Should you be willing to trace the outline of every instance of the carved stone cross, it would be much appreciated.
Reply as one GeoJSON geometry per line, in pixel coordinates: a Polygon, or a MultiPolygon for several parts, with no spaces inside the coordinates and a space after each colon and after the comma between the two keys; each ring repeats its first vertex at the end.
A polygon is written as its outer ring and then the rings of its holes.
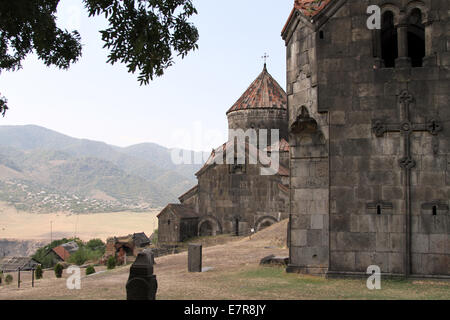
{"type": "MultiPolygon", "coordinates": [[[[399,102],[402,109],[401,110],[400,123],[395,123],[391,124],[378,120],[373,120],[373,131],[377,137],[383,137],[385,133],[395,132],[403,134],[404,140],[404,147],[405,151],[404,156],[399,160],[399,164],[405,171],[405,185],[406,195],[405,199],[406,215],[406,230],[405,267],[405,274],[408,276],[411,272],[411,169],[416,168],[416,163],[411,154],[411,135],[416,132],[428,132],[436,137],[443,128],[437,120],[433,119],[425,123],[419,124],[411,122],[410,113],[410,105],[414,100],[413,96],[409,93],[408,89],[401,92],[399,98],[399,102]]],[[[437,153],[436,147],[434,147],[434,152],[437,153]]]]}

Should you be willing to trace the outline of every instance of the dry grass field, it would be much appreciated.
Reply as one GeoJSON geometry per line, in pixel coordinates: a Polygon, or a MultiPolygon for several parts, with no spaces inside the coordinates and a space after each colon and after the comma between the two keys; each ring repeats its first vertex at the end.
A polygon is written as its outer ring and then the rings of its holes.
{"type": "MultiPolygon", "coordinates": [[[[228,243],[203,248],[203,267],[213,267],[211,271],[203,273],[187,273],[187,252],[156,259],[155,273],[158,280],[158,287],[157,299],[162,300],[182,299],[187,300],[204,300],[217,299],[222,300],[259,299],[296,300],[309,299],[450,299],[450,282],[443,281],[413,280],[404,281],[382,280],[382,290],[368,291],[365,280],[350,280],[338,279],[328,280],[323,278],[285,273],[283,268],[275,267],[259,267],[259,259],[271,254],[286,256],[288,252],[284,245],[285,241],[286,220],[249,238],[230,238],[228,243]]],[[[45,278],[37,282],[34,289],[30,288],[29,278],[25,278],[21,289],[17,289],[17,283],[7,286],[0,287],[0,299],[57,299],[84,300],[109,299],[120,300],[126,298],[125,286],[129,273],[129,265],[109,271],[99,268],[102,272],[82,279],[82,289],[73,291],[66,289],[65,279],[55,279],[52,271],[45,272],[45,278]]]]}
{"type": "Polygon", "coordinates": [[[57,239],[76,236],[83,240],[89,240],[95,238],[99,238],[105,240],[111,236],[117,236],[126,235],[137,232],[145,232],[149,237],[157,227],[157,220],[156,216],[159,212],[159,210],[144,213],[124,212],[92,214],[74,214],[62,213],[42,214],[30,213],[18,211],[13,207],[8,206],[4,203],[0,203],[0,239],[37,240],[50,240],[50,225],[52,221],[53,239],[57,239]]]}

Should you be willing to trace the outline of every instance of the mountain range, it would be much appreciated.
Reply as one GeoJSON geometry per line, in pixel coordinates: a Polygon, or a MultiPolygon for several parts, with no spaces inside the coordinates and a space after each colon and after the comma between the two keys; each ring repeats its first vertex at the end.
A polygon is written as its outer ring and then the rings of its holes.
{"type": "Polygon", "coordinates": [[[28,125],[26,126],[0,126],[0,200],[8,203],[21,210],[33,212],[57,212],[62,211],[78,213],[94,213],[130,210],[139,211],[160,207],[170,202],[177,201],[177,197],[196,183],[195,173],[200,169],[202,165],[175,165],[171,160],[171,149],[152,143],[145,143],[123,148],[95,141],[74,138],[39,126],[28,125]]]}

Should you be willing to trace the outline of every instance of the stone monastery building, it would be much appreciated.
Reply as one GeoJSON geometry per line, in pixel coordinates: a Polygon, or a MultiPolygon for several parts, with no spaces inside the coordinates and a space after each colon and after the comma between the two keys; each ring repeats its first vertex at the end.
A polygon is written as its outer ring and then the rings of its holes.
{"type": "MultiPolygon", "coordinates": [[[[179,242],[195,236],[203,236],[221,234],[229,234],[242,235],[250,234],[251,230],[257,231],[288,217],[289,189],[289,145],[287,141],[287,132],[288,126],[286,93],[268,72],[265,64],[261,73],[240,98],[227,112],[228,121],[230,130],[242,129],[245,133],[248,129],[253,129],[259,134],[259,129],[279,129],[279,139],[271,146],[266,145],[259,148],[258,143],[252,144],[248,139],[245,145],[246,163],[241,165],[235,160],[233,165],[225,161],[219,162],[217,157],[225,157],[230,152],[235,154],[233,146],[227,143],[212,151],[211,155],[202,169],[196,173],[198,184],[179,198],[181,204],[170,204],[158,215],[159,221],[158,237],[160,242],[167,243],[179,242]],[[277,172],[271,175],[260,175],[261,164],[252,164],[248,159],[249,155],[256,154],[260,157],[274,152],[279,154],[280,164],[277,172]]],[[[268,143],[272,140],[269,134],[268,143]]]]}
{"type": "Polygon", "coordinates": [[[297,0],[281,35],[287,48],[287,95],[267,72],[266,68],[234,106],[228,112],[229,128],[280,128],[280,143],[269,150],[280,153],[281,165],[276,175],[260,176],[255,165],[215,165],[213,160],[228,144],[214,151],[205,166],[197,174],[199,184],[180,198],[182,205],[169,205],[159,216],[160,235],[163,241],[180,241],[190,236],[224,233],[247,234],[252,227],[257,230],[289,216],[288,240],[290,252],[288,271],[333,276],[365,276],[368,266],[379,265],[382,273],[395,276],[450,277],[450,224],[449,209],[450,185],[450,0],[297,0]],[[368,29],[368,8],[376,4],[381,10],[381,29],[368,29]]]}
{"type": "Polygon", "coordinates": [[[287,271],[333,275],[364,275],[370,265],[379,265],[382,273],[403,276],[450,276],[449,208],[450,184],[450,0],[423,0],[419,1],[397,0],[333,0],[317,1],[297,0],[282,34],[287,50],[287,83],[290,154],[290,264],[287,271]],[[367,26],[369,4],[381,7],[381,30],[370,30],[367,26]]]}

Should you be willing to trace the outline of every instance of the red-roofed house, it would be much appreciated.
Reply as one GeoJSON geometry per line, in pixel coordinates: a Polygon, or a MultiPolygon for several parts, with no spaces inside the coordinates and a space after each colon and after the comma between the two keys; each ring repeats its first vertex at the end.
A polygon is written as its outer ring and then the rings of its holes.
{"type": "Polygon", "coordinates": [[[79,248],[76,242],[72,241],[67,243],[66,243],[52,249],[51,252],[53,252],[56,256],[56,260],[61,261],[66,261],[70,258],[71,254],[72,254],[79,250],[79,248]]]}

